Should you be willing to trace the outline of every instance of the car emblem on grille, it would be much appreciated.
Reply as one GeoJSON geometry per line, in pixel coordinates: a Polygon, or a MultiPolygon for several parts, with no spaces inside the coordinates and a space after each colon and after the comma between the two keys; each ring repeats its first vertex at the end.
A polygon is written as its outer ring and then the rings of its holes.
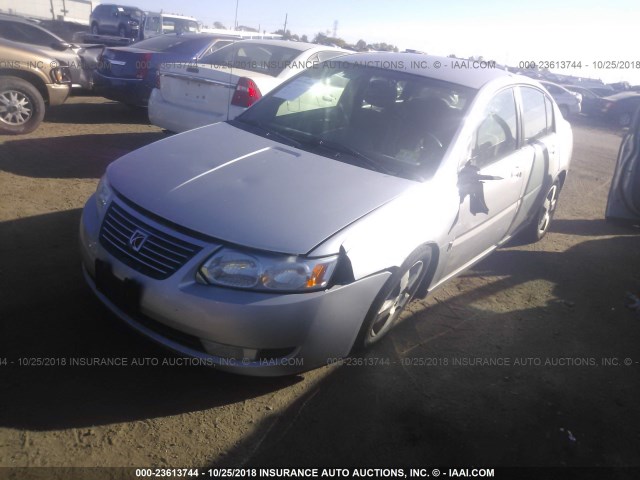
{"type": "Polygon", "coordinates": [[[148,234],[140,230],[135,230],[129,239],[128,243],[130,248],[136,252],[139,252],[148,238],[148,234]]]}

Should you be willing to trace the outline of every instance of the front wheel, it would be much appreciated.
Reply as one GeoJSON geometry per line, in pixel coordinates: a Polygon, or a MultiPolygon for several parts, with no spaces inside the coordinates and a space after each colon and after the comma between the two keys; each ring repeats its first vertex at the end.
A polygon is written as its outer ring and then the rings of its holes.
{"type": "Polygon", "coordinates": [[[45,104],[42,96],[38,90],[30,83],[20,78],[14,77],[0,77],[0,132],[12,134],[25,134],[34,131],[40,124],[44,117],[45,109],[45,104]]]}
{"type": "Polygon", "coordinates": [[[539,209],[529,225],[523,230],[523,239],[529,243],[534,243],[542,239],[547,233],[556,210],[560,189],[559,184],[556,180],[548,190],[542,205],[539,209]]]}
{"type": "Polygon", "coordinates": [[[91,33],[94,35],[99,35],[100,31],[99,30],[98,24],[94,23],[91,27],[91,33]]]}
{"type": "Polygon", "coordinates": [[[120,37],[126,38],[127,37],[126,32],[126,30],[124,26],[120,26],[118,32],[120,37]]]}
{"type": "Polygon", "coordinates": [[[389,332],[398,321],[401,314],[414,297],[426,275],[428,270],[431,256],[431,249],[425,245],[414,251],[397,271],[392,274],[372,304],[362,326],[354,347],[355,350],[366,348],[377,342],[389,332]]]}

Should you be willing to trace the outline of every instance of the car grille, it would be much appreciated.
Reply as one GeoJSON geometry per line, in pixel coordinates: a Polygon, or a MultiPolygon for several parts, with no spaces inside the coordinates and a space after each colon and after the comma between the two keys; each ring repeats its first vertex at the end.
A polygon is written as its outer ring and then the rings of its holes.
{"type": "Polygon", "coordinates": [[[100,243],[107,251],[119,260],[134,269],[154,279],[166,279],[174,273],[202,249],[201,247],[182,240],[159,230],[155,229],[129,213],[115,203],[112,202],[104,218],[100,233],[100,243]]]}

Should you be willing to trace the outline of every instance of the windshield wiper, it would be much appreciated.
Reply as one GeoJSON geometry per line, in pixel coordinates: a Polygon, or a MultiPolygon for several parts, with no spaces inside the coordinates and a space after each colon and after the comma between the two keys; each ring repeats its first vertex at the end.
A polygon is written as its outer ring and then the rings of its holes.
{"type": "Polygon", "coordinates": [[[288,136],[266,126],[262,122],[255,120],[239,119],[235,119],[228,122],[232,124],[243,124],[258,128],[263,132],[266,138],[276,138],[285,143],[291,146],[298,148],[302,147],[302,143],[288,136]]]}
{"type": "Polygon", "coordinates": [[[395,173],[380,162],[375,160],[359,151],[351,147],[338,142],[316,137],[312,137],[308,142],[305,142],[305,144],[321,147],[337,152],[339,157],[340,155],[345,154],[362,161],[364,163],[375,170],[386,174],[395,175],[395,173]]]}

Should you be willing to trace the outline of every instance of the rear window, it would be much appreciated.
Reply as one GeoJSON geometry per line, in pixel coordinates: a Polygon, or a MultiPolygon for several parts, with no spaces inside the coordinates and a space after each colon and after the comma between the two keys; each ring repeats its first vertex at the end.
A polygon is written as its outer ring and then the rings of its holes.
{"type": "Polygon", "coordinates": [[[183,54],[194,55],[208,46],[212,40],[208,37],[183,37],[175,35],[161,35],[135,43],[133,47],[159,52],[167,52],[183,54]]]}
{"type": "Polygon", "coordinates": [[[50,46],[53,42],[60,41],[56,37],[36,27],[18,22],[13,22],[0,20],[0,37],[13,41],[45,46],[50,46]]]}
{"type": "Polygon", "coordinates": [[[223,48],[222,48],[211,54],[202,58],[200,63],[205,64],[225,66],[230,68],[234,68],[266,74],[272,76],[277,76],[286,68],[291,65],[292,61],[303,52],[299,50],[275,45],[247,43],[237,43],[223,48]]]}
{"type": "Polygon", "coordinates": [[[525,142],[535,141],[550,132],[552,125],[551,103],[541,91],[527,87],[521,87],[521,94],[523,111],[524,135],[525,142]]]}
{"type": "Polygon", "coordinates": [[[118,7],[118,11],[122,12],[126,15],[132,17],[138,18],[142,18],[144,13],[140,10],[127,7],[118,7]]]}

